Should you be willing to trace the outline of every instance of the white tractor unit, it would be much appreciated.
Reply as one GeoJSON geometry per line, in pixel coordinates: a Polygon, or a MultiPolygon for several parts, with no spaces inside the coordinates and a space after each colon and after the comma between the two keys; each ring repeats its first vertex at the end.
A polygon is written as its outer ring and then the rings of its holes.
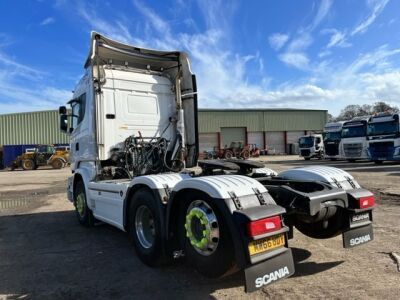
{"type": "Polygon", "coordinates": [[[321,134],[314,134],[310,135],[306,135],[299,138],[299,156],[304,158],[306,160],[310,160],[311,158],[315,158],[322,159],[324,156],[324,146],[323,139],[321,134]]]}
{"type": "Polygon", "coordinates": [[[101,221],[127,232],[140,259],[149,266],[156,266],[176,260],[190,262],[200,273],[210,277],[222,277],[238,270],[245,270],[245,290],[249,293],[295,273],[289,241],[295,227],[308,236],[315,238],[329,238],[342,234],[345,249],[373,240],[372,221],[374,198],[372,193],[360,187],[351,175],[339,169],[320,166],[298,168],[278,174],[259,163],[239,159],[198,161],[197,96],[196,79],[191,70],[188,57],[184,52],[150,50],[127,45],[112,40],[92,31],[88,58],[85,64],[85,72],[74,91],[73,99],[69,101],[70,111],[64,106],[60,107],[60,129],[70,134],[72,176],[68,180],[67,196],[74,205],[78,222],[89,227],[101,221]],[[194,172],[192,167],[201,167],[194,172]]]}
{"type": "Polygon", "coordinates": [[[325,157],[326,159],[335,160],[340,159],[341,134],[344,121],[339,121],[341,122],[332,122],[328,123],[324,126],[323,135],[324,149],[325,157]]]}
{"type": "Polygon", "coordinates": [[[367,131],[368,117],[356,117],[351,120],[344,122],[342,127],[340,149],[341,149],[340,154],[342,158],[347,160],[350,162],[354,162],[357,160],[361,160],[368,159],[368,148],[367,131]]]}

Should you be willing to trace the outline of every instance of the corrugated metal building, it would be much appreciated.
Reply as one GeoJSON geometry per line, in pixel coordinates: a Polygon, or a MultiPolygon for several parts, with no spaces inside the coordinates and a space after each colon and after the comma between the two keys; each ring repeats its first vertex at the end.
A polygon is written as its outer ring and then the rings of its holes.
{"type": "MultiPolygon", "coordinates": [[[[287,109],[199,109],[199,135],[201,152],[211,150],[215,147],[222,148],[234,141],[242,141],[248,144],[254,144],[261,149],[268,149],[269,153],[285,153],[296,148],[287,146],[297,144],[298,137],[310,131],[321,131],[327,120],[327,110],[287,109]]],[[[46,111],[0,115],[0,147],[6,145],[60,144],[69,144],[69,136],[59,131],[59,120],[58,111],[46,111]]]]}
{"type": "Polygon", "coordinates": [[[327,110],[287,109],[200,109],[199,114],[200,151],[210,151],[215,147],[223,148],[225,145],[229,145],[231,141],[243,141],[247,144],[254,144],[260,149],[266,149],[271,153],[275,154],[292,152],[296,154],[298,139],[300,136],[312,131],[321,131],[327,121],[327,110]]]}

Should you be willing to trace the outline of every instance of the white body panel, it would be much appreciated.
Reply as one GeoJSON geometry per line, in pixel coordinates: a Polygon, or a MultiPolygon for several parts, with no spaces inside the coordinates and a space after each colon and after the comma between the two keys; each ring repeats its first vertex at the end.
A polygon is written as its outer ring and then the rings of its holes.
{"type": "Polygon", "coordinates": [[[302,180],[321,181],[327,183],[336,187],[342,188],[346,190],[349,189],[360,188],[360,186],[354,179],[352,175],[340,169],[332,167],[322,166],[308,166],[310,167],[305,167],[293,169],[281,172],[278,176],[286,179],[297,180],[295,179],[302,180]],[[353,187],[351,183],[355,184],[353,187]]]}
{"type": "Polygon", "coordinates": [[[163,131],[163,135],[166,139],[170,140],[175,132],[173,126],[169,126],[169,118],[174,116],[175,108],[174,94],[172,91],[172,83],[165,77],[157,75],[131,72],[128,71],[105,69],[106,81],[103,87],[103,97],[101,97],[100,112],[101,115],[115,115],[116,119],[104,119],[99,128],[99,136],[103,137],[99,142],[99,159],[104,160],[110,157],[110,150],[114,148],[123,149],[123,141],[128,137],[132,135],[139,136],[139,131],[143,137],[151,138],[155,136],[160,136],[163,131]]]}

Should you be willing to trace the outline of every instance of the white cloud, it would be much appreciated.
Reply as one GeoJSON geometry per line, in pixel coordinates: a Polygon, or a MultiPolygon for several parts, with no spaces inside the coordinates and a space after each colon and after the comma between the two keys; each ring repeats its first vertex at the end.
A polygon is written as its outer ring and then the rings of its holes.
{"type": "Polygon", "coordinates": [[[327,29],[329,30],[324,30],[323,33],[327,33],[331,34],[331,36],[329,42],[326,47],[326,48],[339,47],[343,48],[348,47],[352,46],[351,45],[346,39],[347,39],[347,35],[345,31],[343,32],[336,29],[327,29]]]}
{"type": "Polygon", "coordinates": [[[289,35],[288,34],[276,33],[271,35],[270,35],[268,39],[270,45],[274,50],[278,50],[282,48],[288,40],[289,39],[289,35]]]}
{"type": "Polygon", "coordinates": [[[55,19],[53,17],[49,17],[47,18],[46,18],[40,22],[40,25],[43,26],[49,25],[55,22],[55,19]]]}
{"type": "Polygon", "coordinates": [[[329,12],[332,4],[332,0],[322,0],[317,12],[311,24],[308,29],[308,31],[311,31],[315,29],[322,21],[327,15],[329,12]]]}
{"type": "Polygon", "coordinates": [[[355,27],[351,33],[351,35],[359,34],[360,33],[364,33],[368,28],[382,12],[389,1],[390,0],[371,0],[367,1],[367,3],[370,8],[371,6],[371,10],[368,16],[363,20],[355,27]]]}
{"type": "Polygon", "coordinates": [[[309,60],[307,56],[303,53],[299,52],[298,53],[294,52],[289,52],[279,55],[279,59],[288,65],[294,67],[298,69],[305,70],[309,69],[309,60]]]}

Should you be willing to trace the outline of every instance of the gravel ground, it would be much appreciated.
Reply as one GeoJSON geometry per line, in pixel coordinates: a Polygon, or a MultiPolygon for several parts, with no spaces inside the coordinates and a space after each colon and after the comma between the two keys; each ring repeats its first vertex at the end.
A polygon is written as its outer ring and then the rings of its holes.
{"type": "Polygon", "coordinates": [[[72,204],[67,201],[65,192],[66,180],[70,173],[69,169],[4,172],[0,172],[0,298],[21,299],[31,298],[36,299],[141,299],[145,298],[160,299],[188,298],[193,299],[240,299],[245,297],[251,299],[311,299],[315,298],[338,299],[397,299],[400,292],[400,273],[395,262],[390,255],[391,251],[400,254],[400,187],[399,183],[400,165],[386,163],[380,167],[367,162],[356,163],[311,161],[305,162],[294,156],[279,156],[262,158],[268,167],[278,171],[306,164],[324,164],[338,166],[347,170],[366,188],[371,189],[377,196],[377,204],[374,214],[374,225],[375,241],[353,249],[342,249],[341,237],[325,240],[316,240],[308,238],[296,231],[294,237],[290,242],[295,257],[296,271],[295,275],[254,293],[246,295],[243,288],[243,273],[238,273],[220,280],[205,279],[190,268],[180,264],[154,269],[144,266],[137,257],[125,233],[105,224],[89,229],[81,227],[76,221],[72,204]]]}

